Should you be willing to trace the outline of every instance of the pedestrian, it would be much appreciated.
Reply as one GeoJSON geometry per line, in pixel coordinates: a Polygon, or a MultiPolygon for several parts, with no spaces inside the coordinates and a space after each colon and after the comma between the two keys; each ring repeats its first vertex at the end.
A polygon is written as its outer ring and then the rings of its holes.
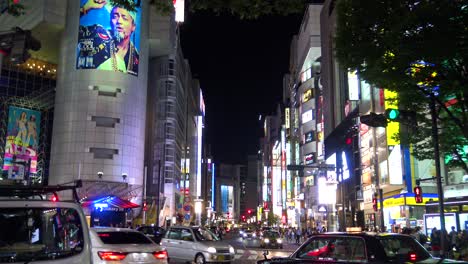
{"type": "Polygon", "coordinates": [[[456,231],[454,226],[452,226],[449,235],[450,249],[452,249],[456,247],[457,241],[457,231],[456,231]]]}
{"type": "Polygon", "coordinates": [[[297,228],[296,233],[296,244],[300,244],[300,240],[301,236],[302,232],[301,234],[301,229],[299,228],[297,228]]]}

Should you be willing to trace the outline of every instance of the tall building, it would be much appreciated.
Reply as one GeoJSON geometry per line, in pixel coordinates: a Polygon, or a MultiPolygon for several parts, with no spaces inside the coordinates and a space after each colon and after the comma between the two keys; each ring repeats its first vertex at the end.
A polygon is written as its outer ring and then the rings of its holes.
{"type": "Polygon", "coordinates": [[[215,195],[215,210],[219,220],[228,220],[230,221],[239,219],[240,215],[240,194],[241,196],[240,187],[240,179],[247,177],[247,167],[244,165],[237,165],[220,163],[218,167],[216,176],[215,181],[216,188],[215,195]]]}
{"type": "Polygon", "coordinates": [[[9,63],[10,57],[4,57],[0,85],[8,89],[2,109],[11,111],[11,118],[2,112],[0,127],[1,142],[0,153],[4,177],[14,183],[24,180],[33,183],[61,184],[79,180],[84,182],[79,194],[84,201],[91,224],[110,224],[110,220],[96,214],[92,204],[97,199],[104,199],[117,209],[100,209],[117,212],[120,223],[140,215],[143,223],[146,219],[160,223],[167,218],[174,220],[186,196],[197,197],[201,189],[201,159],[204,105],[198,82],[192,79],[188,61],[184,59],[178,40],[178,22],[183,21],[183,1],[178,1],[173,15],[160,14],[148,1],[136,1],[140,4],[134,12],[114,6],[108,1],[102,5],[89,6],[83,1],[22,1],[26,13],[16,17],[5,14],[0,15],[0,28],[3,32],[17,26],[25,30],[31,30],[32,36],[41,41],[42,47],[38,52],[31,52],[32,58],[18,67],[9,63]],[[14,130],[8,128],[7,119],[18,118],[25,124],[20,136],[23,141],[3,140],[14,130]],[[19,151],[28,148],[34,151],[33,155],[20,155],[19,151]],[[130,201],[125,208],[116,203],[112,199],[130,201]],[[139,213],[142,204],[150,205],[147,213],[139,213]],[[27,125],[31,127],[29,137],[27,125]]]}
{"type": "Polygon", "coordinates": [[[295,199],[295,210],[299,212],[298,222],[304,223],[305,227],[318,228],[329,225],[332,218],[334,206],[332,197],[324,197],[335,192],[328,190],[328,185],[321,186],[322,178],[327,178],[327,172],[313,167],[324,162],[323,118],[321,108],[323,102],[321,84],[319,80],[321,48],[320,20],[321,4],[310,4],[305,12],[298,36],[294,36],[291,43],[290,60],[290,73],[288,77],[288,83],[284,86],[285,102],[289,107],[287,112],[289,120],[286,126],[286,138],[291,140],[287,155],[291,157],[289,164],[305,165],[303,170],[299,171],[300,175],[295,174],[292,178],[298,181],[293,190],[297,192],[295,199]],[[328,191],[321,192],[327,188],[328,191]]]}

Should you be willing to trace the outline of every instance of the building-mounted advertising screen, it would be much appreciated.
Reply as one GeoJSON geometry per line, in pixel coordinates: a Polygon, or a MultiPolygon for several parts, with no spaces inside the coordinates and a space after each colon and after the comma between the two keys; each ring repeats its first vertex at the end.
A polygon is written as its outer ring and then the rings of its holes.
{"type": "Polygon", "coordinates": [[[130,11],[123,8],[111,5],[110,1],[96,0],[81,0],[80,11],[79,31],[78,36],[76,69],[95,69],[113,71],[117,71],[134,75],[138,77],[140,38],[140,19],[141,11],[139,6],[135,11],[130,11]]]}
{"type": "Polygon", "coordinates": [[[347,74],[348,80],[348,96],[349,100],[354,101],[356,101],[360,99],[359,96],[359,79],[357,74],[354,70],[354,72],[348,72],[348,76],[347,74]]]}
{"type": "Polygon", "coordinates": [[[8,179],[24,179],[24,176],[28,173],[37,173],[37,163],[40,128],[41,112],[32,110],[11,106],[9,108],[8,122],[6,135],[7,137],[5,151],[3,170],[8,171],[8,179]]]}

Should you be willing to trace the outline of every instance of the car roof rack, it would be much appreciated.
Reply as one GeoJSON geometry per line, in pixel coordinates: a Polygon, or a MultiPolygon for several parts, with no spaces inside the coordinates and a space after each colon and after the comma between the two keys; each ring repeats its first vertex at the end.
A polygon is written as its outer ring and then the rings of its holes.
{"type": "Polygon", "coordinates": [[[38,196],[42,198],[41,195],[52,194],[57,196],[57,192],[68,190],[72,190],[73,196],[77,203],[81,202],[80,201],[76,189],[82,187],[82,180],[77,180],[75,181],[58,185],[37,186],[19,185],[0,185],[0,196],[4,196],[17,197],[25,198],[33,196],[38,196]]]}

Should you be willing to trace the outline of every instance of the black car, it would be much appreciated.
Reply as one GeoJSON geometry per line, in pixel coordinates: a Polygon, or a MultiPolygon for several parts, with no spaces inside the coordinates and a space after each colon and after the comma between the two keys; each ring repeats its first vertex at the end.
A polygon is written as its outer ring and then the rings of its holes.
{"type": "Polygon", "coordinates": [[[139,226],[136,230],[141,232],[145,234],[145,235],[156,243],[160,243],[166,232],[166,231],[164,228],[155,226],[141,226],[140,228],[139,226]]]}
{"type": "Polygon", "coordinates": [[[277,258],[261,260],[257,262],[258,264],[279,263],[379,263],[466,263],[449,260],[441,260],[432,256],[424,247],[411,236],[399,234],[378,233],[325,233],[312,236],[306,241],[293,253],[287,258],[277,258]]]}
{"type": "Polygon", "coordinates": [[[262,234],[260,245],[260,247],[265,248],[283,248],[283,242],[280,233],[276,231],[263,231],[262,234]]]}

